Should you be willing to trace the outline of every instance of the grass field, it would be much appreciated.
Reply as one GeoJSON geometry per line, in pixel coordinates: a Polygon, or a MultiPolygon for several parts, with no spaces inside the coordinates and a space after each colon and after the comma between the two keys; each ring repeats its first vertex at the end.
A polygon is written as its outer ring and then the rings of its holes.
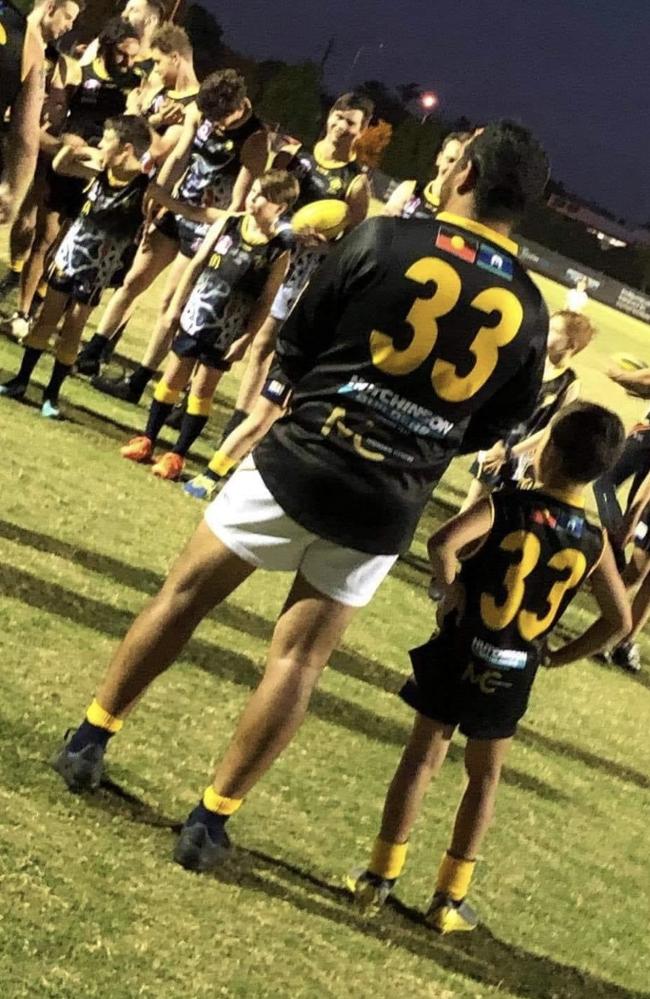
{"type": "MultiPolygon", "coordinates": [[[[369,608],[358,616],[327,671],[305,727],[231,825],[238,849],[219,877],[190,876],[169,861],[174,829],[193,804],[257,677],[288,580],[258,574],[204,623],[175,669],[160,680],[110,750],[112,786],[84,800],[67,794],[46,764],[65,728],[79,721],[111,650],[147,597],[156,591],[167,568],[203,512],[178,489],[121,460],[116,447],[142,423],[144,410],[109,400],[76,379],[65,388],[66,423],[46,425],[33,405],[1,401],[0,628],[2,643],[0,750],[0,982],[3,998],[102,999],[230,997],[428,997],[432,999],[577,999],[650,997],[647,841],[650,756],[648,737],[649,672],[636,679],[589,661],[539,677],[532,706],[512,755],[471,897],[484,922],[473,935],[437,939],[418,922],[417,911],[426,905],[462,783],[461,742],[427,800],[396,902],[375,921],[357,916],[341,890],[342,874],[367,856],[387,784],[410,724],[409,712],[393,694],[407,670],[405,651],[430,633],[433,619],[424,576],[400,562],[369,608]]],[[[603,376],[607,355],[622,349],[646,356],[647,326],[591,304],[601,334],[581,365],[587,395],[608,403],[631,421],[644,410],[603,376]]],[[[467,484],[466,462],[458,462],[427,512],[414,547],[422,555],[426,530],[457,503],[467,484]]],[[[236,391],[237,371],[225,380],[208,438],[197,446],[197,460],[208,455],[236,391]]],[[[126,342],[127,353],[138,357],[154,317],[157,294],[149,295],[126,342]]],[[[592,610],[587,596],[581,597],[561,626],[570,634],[584,627],[592,610]]],[[[15,371],[20,348],[0,338],[0,378],[15,371]]],[[[541,283],[552,308],[563,301],[563,290],[541,283]]],[[[41,385],[49,373],[49,361],[36,372],[41,385]]]]}

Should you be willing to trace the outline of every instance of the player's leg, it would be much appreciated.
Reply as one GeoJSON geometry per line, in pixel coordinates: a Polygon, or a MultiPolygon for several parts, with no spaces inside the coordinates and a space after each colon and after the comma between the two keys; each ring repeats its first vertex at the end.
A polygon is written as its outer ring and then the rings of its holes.
{"type": "Polygon", "coordinates": [[[212,499],[218,490],[218,485],[266,434],[272,425],[284,413],[284,407],[263,396],[259,396],[250,414],[226,438],[215,453],[204,471],[184,485],[184,492],[197,499],[212,499]]]}
{"type": "Polygon", "coordinates": [[[180,317],[175,309],[171,308],[172,301],[180,283],[192,259],[182,253],[178,253],[173,262],[168,275],[161,305],[159,316],[144,353],[140,367],[155,373],[169,351],[180,317]]]}
{"type": "Polygon", "coordinates": [[[38,193],[38,170],[35,178],[25,198],[11,227],[9,237],[10,259],[10,270],[6,280],[0,284],[0,295],[5,294],[14,288],[18,288],[20,284],[20,276],[30,253],[34,237],[39,202],[38,193]]]}
{"type": "Polygon", "coordinates": [[[185,465],[185,458],[207,424],[212,407],[215,390],[222,376],[222,371],[204,364],[198,364],[192,377],[190,392],[180,426],[177,442],[171,451],[163,455],[152,467],[152,473],[158,477],[174,481],[179,478],[185,465]]]}
{"type": "Polygon", "coordinates": [[[384,805],[379,835],[375,841],[368,867],[362,872],[356,872],[347,879],[348,886],[355,896],[355,900],[365,911],[377,909],[385,902],[402,872],[406,858],[407,846],[412,828],[419,814],[427,790],[432,779],[438,775],[446,757],[455,726],[432,720],[416,712],[412,733],[390,784],[384,805]]]}
{"type": "Polygon", "coordinates": [[[63,221],[61,213],[42,205],[38,212],[33,242],[31,252],[23,268],[21,275],[19,310],[24,317],[29,316],[38,289],[44,277],[47,256],[59,236],[63,221]]]}
{"type": "Polygon", "coordinates": [[[466,496],[459,510],[460,513],[464,512],[490,493],[490,487],[478,478],[473,478],[471,482],[466,496]]]}
{"type": "Polygon", "coordinates": [[[251,343],[247,365],[241,380],[233,413],[223,430],[222,447],[227,438],[252,411],[265,383],[272,362],[278,332],[282,325],[281,321],[269,315],[262,324],[251,343]]]}
{"type": "Polygon", "coordinates": [[[190,379],[195,363],[193,358],[176,356],[173,352],[169,357],[165,371],[156,387],[150,407],[146,426],[143,434],[137,435],[121,448],[121,453],[124,458],[141,463],[150,461],[158,437],[168,417],[190,379]]]}
{"type": "Polygon", "coordinates": [[[72,301],[66,310],[60,332],[57,341],[55,353],[55,361],[49,382],[43,393],[43,402],[41,413],[45,418],[56,419],[60,418],[59,405],[59,394],[64,381],[72,371],[78,352],[84,328],[93,309],[93,305],[72,301]]]}
{"type": "MultiPolygon", "coordinates": [[[[90,342],[99,354],[103,353],[109,342],[123,326],[130,316],[138,298],[174,260],[178,251],[178,242],[155,228],[143,238],[136,253],[131,267],[124,280],[124,284],[112,296],[99,324],[97,332],[90,342]]],[[[93,380],[93,385],[108,394],[131,401],[138,402],[149,379],[144,380],[141,387],[138,383],[131,384],[132,376],[127,380],[129,384],[115,383],[100,376],[93,380]]]]}
{"type": "Polygon", "coordinates": [[[48,288],[42,311],[31,330],[23,340],[24,352],[20,367],[16,376],[7,382],[0,386],[0,394],[18,399],[23,397],[29,384],[30,379],[36,365],[48,345],[51,335],[55,332],[68,304],[68,295],[52,288],[48,288]]]}
{"type": "Polygon", "coordinates": [[[650,556],[648,536],[646,535],[642,542],[636,541],[632,557],[624,575],[624,579],[630,592],[639,587],[632,601],[632,612],[633,626],[629,635],[606,655],[607,660],[633,674],[639,673],[642,667],[641,650],[637,640],[650,615],[650,556]]]}
{"type": "Polygon", "coordinates": [[[475,866],[478,853],[493,816],[501,771],[512,742],[512,737],[499,739],[468,739],[465,754],[465,765],[468,781],[456,815],[450,847],[444,855],[438,872],[435,894],[427,914],[427,923],[442,934],[476,927],[476,915],[465,901],[475,866]]]}
{"type": "Polygon", "coordinates": [[[73,792],[96,788],[101,780],[103,756],[111,736],[121,729],[123,720],[150,684],[174,662],[205,615],[228,596],[253,572],[255,567],[239,558],[223,544],[203,521],[172,568],[161,590],[139,615],[116,651],[84,721],[66,742],[53,764],[73,792]]]}
{"type": "Polygon", "coordinates": [[[245,796],[266,772],[295,735],[305,716],[312,693],[332,652],[337,646],[356,609],[323,595],[298,573],[273,634],[263,677],[247,704],[224,756],[217,766],[213,782],[186,821],[174,854],[175,860],[187,869],[206,870],[219,864],[229,843],[225,828],[226,821],[241,804],[245,796]]]}

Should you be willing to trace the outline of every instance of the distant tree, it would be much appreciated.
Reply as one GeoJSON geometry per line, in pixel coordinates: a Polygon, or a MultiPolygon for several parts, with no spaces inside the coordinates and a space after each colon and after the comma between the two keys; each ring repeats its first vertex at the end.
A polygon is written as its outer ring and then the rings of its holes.
{"type": "Polygon", "coordinates": [[[423,182],[433,175],[435,158],[447,129],[441,120],[431,115],[424,124],[410,115],[394,129],[392,140],[383,158],[383,168],[388,173],[400,179],[414,178],[423,182]]]}
{"type": "Polygon", "coordinates": [[[321,104],[318,67],[309,61],[298,65],[281,65],[264,86],[257,102],[256,109],[263,119],[273,125],[279,124],[281,129],[309,144],[313,143],[319,135],[321,124],[321,104]]]}
{"type": "Polygon", "coordinates": [[[391,140],[393,130],[390,124],[380,119],[377,123],[368,127],[361,135],[357,141],[355,147],[357,158],[360,164],[372,170],[380,166],[384,152],[391,140]]]}
{"type": "Polygon", "coordinates": [[[377,80],[367,80],[359,86],[358,90],[367,95],[374,103],[376,117],[384,120],[394,127],[407,117],[408,113],[400,97],[382,82],[377,80]]]}
{"type": "Polygon", "coordinates": [[[200,80],[222,64],[222,46],[223,30],[214,15],[202,5],[198,3],[193,3],[188,6],[183,18],[183,24],[191,40],[194,51],[194,60],[197,74],[200,80]]]}
{"type": "Polygon", "coordinates": [[[423,89],[419,83],[411,82],[410,83],[398,85],[396,88],[397,93],[404,107],[408,107],[409,104],[418,100],[423,92],[423,89]]]}

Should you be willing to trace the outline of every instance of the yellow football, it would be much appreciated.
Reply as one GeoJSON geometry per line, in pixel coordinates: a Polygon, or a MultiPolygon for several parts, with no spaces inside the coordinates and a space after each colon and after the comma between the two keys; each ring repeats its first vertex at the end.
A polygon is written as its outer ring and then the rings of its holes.
{"type": "Polygon", "coordinates": [[[349,209],[345,202],[334,199],[323,199],[308,204],[298,210],[293,217],[291,222],[293,230],[297,233],[312,230],[329,240],[333,240],[345,230],[349,219],[349,209]]]}
{"type": "Polygon", "coordinates": [[[617,366],[625,371],[631,372],[640,370],[649,366],[643,361],[631,355],[624,353],[618,353],[611,356],[611,359],[617,366]]]}

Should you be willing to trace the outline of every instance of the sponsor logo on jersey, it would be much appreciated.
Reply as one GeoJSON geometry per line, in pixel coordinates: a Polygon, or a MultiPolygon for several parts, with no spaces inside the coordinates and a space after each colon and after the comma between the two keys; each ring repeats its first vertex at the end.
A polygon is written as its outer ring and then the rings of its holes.
{"type": "Polygon", "coordinates": [[[440,249],[469,263],[475,263],[479,250],[479,246],[478,242],[465,234],[461,234],[446,226],[442,225],[438,230],[435,242],[435,246],[440,249]]]}
{"type": "Polygon", "coordinates": [[[513,281],[513,264],[512,260],[509,256],[489,245],[481,243],[476,262],[479,267],[503,278],[508,281],[513,281]]]}
{"type": "Polygon", "coordinates": [[[504,649],[496,647],[482,639],[475,637],[472,641],[471,649],[474,654],[483,661],[487,662],[502,669],[524,669],[527,663],[528,655],[525,651],[504,649]]]}
{"type": "Polygon", "coordinates": [[[196,138],[200,141],[204,141],[208,139],[212,132],[213,126],[211,122],[205,119],[200,125],[198,129],[196,134],[196,138]]]}
{"type": "Polygon", "coordinates": [[[233,240],[231,236],[227,235],[222,235],[218,240],[215,247],[215,251],[220,254],[225,254],[229,251],[233,244],[233,240]]]}

